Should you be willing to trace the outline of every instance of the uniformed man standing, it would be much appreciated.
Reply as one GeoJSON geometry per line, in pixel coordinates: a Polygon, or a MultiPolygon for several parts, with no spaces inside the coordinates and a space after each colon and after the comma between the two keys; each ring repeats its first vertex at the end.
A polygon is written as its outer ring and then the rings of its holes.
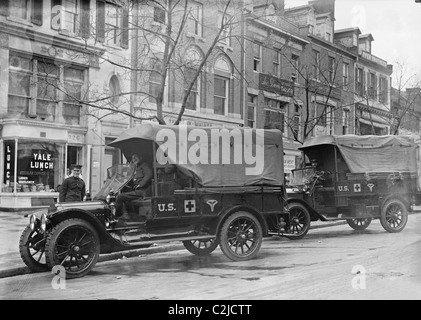
{"type": "Polygon", "coordinates": [[[59,202],[82,201],[85,196],[85,185],[84,181],[80,177],[81,165],[72,165],[72,175],[64,180],[63,184],[61,186],[59,194],[59,202]]]}

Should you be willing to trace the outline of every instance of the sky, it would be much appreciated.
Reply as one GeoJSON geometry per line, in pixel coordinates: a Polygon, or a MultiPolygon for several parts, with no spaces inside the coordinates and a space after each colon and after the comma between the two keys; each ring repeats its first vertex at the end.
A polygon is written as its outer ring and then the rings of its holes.
{"type": "MultiPolygon", "coordinates": [[[[388,63],[393,65],[396,71],[396,62],[404,63],[405,69],[404,74],[410,75],[417,72],[417,78],[421,83],[421,3],[415,3],[416,0],[336,0],[335,5],[335,30],[353,27],[359,27],[362,34],[371,33],[374,39],[372,43],[372,54],[387,61],[388,63]]],[[[307,4],[309,0],[285,0],[285,7],[288,8],[307,4]]]]}

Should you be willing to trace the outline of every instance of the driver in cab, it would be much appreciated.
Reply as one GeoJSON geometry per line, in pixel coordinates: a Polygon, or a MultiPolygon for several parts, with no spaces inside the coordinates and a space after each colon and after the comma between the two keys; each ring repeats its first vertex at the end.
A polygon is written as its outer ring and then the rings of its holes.
{"type": "Polygon", "coordinates": [[[318,178],[317,185],[325,186],[329,186],[331,184],[330,173],[329,171],[324,170],[322,166],[320,161],[316,158],[312,158],[314,159],[311,159],[311,166],[313,167],[315,176],[314,179],[318,178]]]}
{"type": "Polygon", "coordinates": [[[142,161],[143,159],[141,155],[137,154],[133,154],[131,158],[132,162],[134,166],[134,172],[132,177],[133,181],[133,190],[128,192],[122,193],[119,194],[116,199],[116,217],[121,217],[123,214],[123,210],[126,204],[131,201],[136,199],[140,199],[144,198],[146,194],[146,190],[150,187],[153,174],[152,169],[148,163],[142,161]]]}

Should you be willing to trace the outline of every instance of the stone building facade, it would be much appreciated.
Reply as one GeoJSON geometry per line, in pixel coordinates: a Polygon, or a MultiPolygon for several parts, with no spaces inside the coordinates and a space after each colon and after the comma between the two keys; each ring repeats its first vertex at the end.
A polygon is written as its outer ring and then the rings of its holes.
{"type": "MultiPolygon", "coordinates": [[[[107,13],[114,12],[115,29],[127,21],[127,12],[113,2],[88,0],[31,0],[0,1],[0,102],[0,127],[0,208],[15,209],[49,205],[57,200],[59,186],[64,179],[71,164],[82,164],[82,174],[89,192],[94,193],[106,177],[105,167],[120,160],[120,155],[106,148],[106,143],[119,135],[122,130],[128,126],[128,118],[117,114],[104,117],[111,111],[90,107],[102,94],[130,86],[129,79],[124,78],[122,69],[107,62],[108,60],[123,61],[130,58],[130,53],[127,34],[123,33],[113,36],[113,26],[107,13]]],[[[106,101],[103,106],[107,107],[119,101],[106,101]]],[[[121,100],[122,108],[130,109],[121,100]]]]}

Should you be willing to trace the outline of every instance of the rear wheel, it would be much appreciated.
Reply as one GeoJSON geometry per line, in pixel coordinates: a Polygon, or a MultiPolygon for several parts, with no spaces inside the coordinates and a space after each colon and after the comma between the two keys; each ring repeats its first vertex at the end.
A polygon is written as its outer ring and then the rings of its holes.
{"type": "Polygon", "coordinates": [[[262,228],[257,218],[249,212],[240,211],[230,215],[223,224],[220,231],[220,247],[224,254],[230,259],[234,261],[242,261],[252,259],[257,255],[263,240],[262,228]]]}
{"type": "Polygon", "coordinates": [[[385,230],[391,233],[396,233],[401,231],[405,228],[408,218],[408,213],[407,209],[405,205],[401,200],[397,199],[391,199],[386,201],[382,208],[380,221],[382,225],[385,230]]]}
{"type": "Polygon", "coordinates": [[[367,228],[370,224],[372,220],[371,218],[357,218],[353,219],[348,219],[346,220],[349,226],[355,230],[363,230],[367,228]]]}
{"type": "Polygon", "coordinates": [[[23,261],[29,268],[33,272],[43,272],[48,270],[45,254],[45,246],[46,238],[43,233],[39,233],[37,229],[31,230],[29,224],[24,230],[20,238],[19,245],[19,249],[20,255],[23,261]]]}
{"type": "Polygon", "coordinates": [[[207,239],[205,240],[199,240],[183,241],[183,244],[186,249],[190,252],[195,255],[208,255],[214,251],[218,246],[219,243],[218,243],[217,239],[207,239]]]}
{"type": "Polygon", "coordinates": [[[91,271],[95,265],[98,259],[100,251],[100,244],[98,235],[95,229],[86,221],[79,219],[70,219],[62,222],[55,226],[51,231],[47,239],[46,246],[46,260],[49,267],[52,268],[58,266],[64,267],[65,275],[67,279],[82,277],[91,271]]]}
{"type": "Polygon", "coordinates": [[[295,202],[289,204],[290,220],[290,226],[288,232],[287,238],[293,240],[297,240],[302,238],[309,232],[311,222],[311,218],[308,209],[303,205],[299,203],[293,203],[295,202]]]}

